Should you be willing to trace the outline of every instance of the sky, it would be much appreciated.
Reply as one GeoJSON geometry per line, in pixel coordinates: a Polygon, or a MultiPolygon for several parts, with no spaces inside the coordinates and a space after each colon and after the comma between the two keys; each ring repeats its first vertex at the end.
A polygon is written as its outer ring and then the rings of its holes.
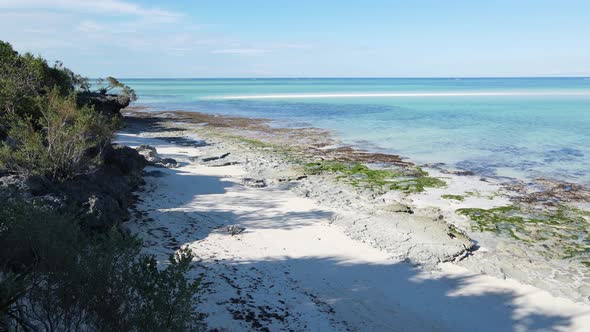
{"type": "Polygon", "coordinates": [[[39,54],[51,60],[59,60],[76,72],[89,77],[115,76],[120,78],[249,77],[470,77],[499,76],[590,76],[590,0],[266,0],[183,0],[165,1],[141,0],[0,0],[0,40],[9,41],[18,51],[39,54]]]}

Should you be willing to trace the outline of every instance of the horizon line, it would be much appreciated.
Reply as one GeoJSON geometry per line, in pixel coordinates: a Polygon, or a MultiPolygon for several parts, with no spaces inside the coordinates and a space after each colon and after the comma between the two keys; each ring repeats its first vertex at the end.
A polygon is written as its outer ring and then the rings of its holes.
{"type": "MultiPolygon", "coordinates": [[[[389,77],[385,76],[382,77],[378,76],[316,76],[318,77],[310,76],[303,76],[299,77],[295,76],[257,77],[232,77],[228,76],[210,77],[121,77],[118,79],[166,79],[171,80],[194,79],[194,80],[201,79],[248,79],[252,80],[261,79],[449,79],[453,80],[470,79],[534,79],[532,78],[541,79],[564,79],[568,78],[575,79],[586,79],[590,78],[590,75],[583,76],[393,76],[389,77]]],[[[99,79],[97,78],[89,78],[92,79],[99,79]]]]}

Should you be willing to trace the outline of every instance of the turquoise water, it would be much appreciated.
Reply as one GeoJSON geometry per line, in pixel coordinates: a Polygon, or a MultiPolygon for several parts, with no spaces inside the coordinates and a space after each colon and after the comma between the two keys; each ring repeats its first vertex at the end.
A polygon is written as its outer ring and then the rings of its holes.
{"type": "Polygon", "coordinates": [[[156,109],[197,111],[221,114],[271,118],[280,126],[314,126],[333,130],[343,141],[365,148],[400,154],[418,163],[445,163],[449,167],[471,170],[488,177],[528,179],[542,177],[590,184],[590,79],[578,78],[516,78],[442,79],[128,79],[123,81],[135,89],[140,97],[137,104],[151,106],[156,109]]]}

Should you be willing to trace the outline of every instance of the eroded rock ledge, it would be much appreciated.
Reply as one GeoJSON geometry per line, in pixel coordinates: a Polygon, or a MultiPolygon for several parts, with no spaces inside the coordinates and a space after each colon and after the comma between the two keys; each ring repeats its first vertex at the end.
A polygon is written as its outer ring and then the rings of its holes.
{"type": "Polygon", "coordinates": [[[129,217],[129,208],[133,201],[133,193],[143,182],[142,174],[143,168],[149,163],[135,150],[126,146],[114,145],[106,152],[104,165],[97,169],[62,183],[53,183],[41,177],[4,174],[0,179],[0,195],[5,199],[18,198],[74,213],[79,217],[82,227],[91,231],[102,231],[107,230],[125,220],[129,217]]]}

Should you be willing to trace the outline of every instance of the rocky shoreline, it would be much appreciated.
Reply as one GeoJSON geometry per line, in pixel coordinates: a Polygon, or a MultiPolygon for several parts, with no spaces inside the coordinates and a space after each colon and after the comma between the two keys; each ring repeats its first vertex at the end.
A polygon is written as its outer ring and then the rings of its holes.
{"type": "MultiPolygon", "coordinates": [[[[80,221],[80,225],[85,229],[92,232],[103,232],[119,225],[130,217],[129,208],[133,206],[134,198],[133,194],[143,183],[143,168],[150,163],[136,151],[126,146],[113,144],[106,147],[101,156],[103,163],[64,182],[52,181],[46,177],[37,175],[18,174],[0,170],[0,199],[5,200],[23,200],[30,203],[48,207],[58,211],[71,213],[80,221]]],[[[81,105],[90,104],[96,111],[112,117],[121,117],[120,110],[128,106],[130,102],[129,98],[115,95],[105,95],[94,93],[84,93],[76,100],[81,105]]],[[[96,151],[87,151],[86,154],[92,154],[96,151]]]]}
{"type": "Polygon", "coordinates": [[[264,119],[252,119],[185,112],[143,112],[137,109],[127,109],[124,113],[129,124],[128,131],[183,146],[198,146],[204,156],[193,157],[191,161],[211,167],[239,165],[248,173],[241,178],[243,185],[249,187],[277,187],[287,189],[302,197],[309,198],[334,212],[331,222],[350,237],[386,252],[392,260],[409,262],[435,269],[438,263],[451,261],[470,270],[502,278],[510,278],[547,290],[555,295],[590,304],[590,272],[586,264],[588,245],[584,238],[588,236],[587,190],[573,185],[540,180],[537,187],[526,184],[504,184],[457,170],[446,170],[439,167],[419,167],[398,156],[371,153],[340,145],[328,132],[313,128],[284,129],[271,127],[264,119]],[[513,225],[500,222],[496,219],[513,221],[513,225]],[[346,168],[341,165],[356,165],[346,168]],[[439,180],[445,184],[437,186],[439,180]]]}

